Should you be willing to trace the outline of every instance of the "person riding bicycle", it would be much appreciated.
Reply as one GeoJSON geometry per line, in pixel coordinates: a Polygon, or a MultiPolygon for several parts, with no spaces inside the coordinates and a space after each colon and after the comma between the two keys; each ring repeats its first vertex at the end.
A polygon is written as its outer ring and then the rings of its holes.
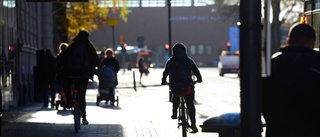
{"type": "Polygon", "coordinates": [[[65,51],[61,58],[63,67],[63,75],[65,75],[65,79],[63,81],[63,86],[68,102],[67,108],[71,108],[70,103],[72,99],[71,92],[71,88],[72,84],[75,84],[75,88],[78,90],[79,100],[79,105],[81,113],[82,119],[82,124],[87,124],[89,123],[86,118],[86,99],[85,97],[89,79],[93,79],[94,71],[95,67],[98,65],[99,61],[97,53],[92,43],[89,39],[89,32],[85,31],[80,31],[68,48],[65,51]],[[77,83],[73,83],[73,79],[77,79],[77,83]]]}
{"type": "Polygon", "coordinates": [[[192,79],[192,72],[194,73],[197,78],[197,82],[202,82],[202,77],[198,68],[193,60],[186,53],[186,48],[184,44],[180,43],[176,43],[172,49],[173,53],[173,55],[166,63],[165,68],[163,72],[162,83],[161,82],[162,85],[167,84],[166,79],[169,74],[169,85],[170,89],[173,94],[172,99],[173,106],[172,110],[172,114],[171,118],[173,119],[177,119],[177,110],[180,102],[179,97],[177,94],[177,90],[179,90],[174,87],[179,83],[183,83],[185,80],[187,84],[181,84],[178,88],[183,88],[183,86],[181,85],[187,85],[189,91],[185,92],[184,95],[183,94],[188,110],[189,117],[190,116],[192,133],[194,133],[198,132],[198,128],[197,130],[195,115],[196,117],[196,110],[194,104],[194,94],[195,96],[194,87],[194,83],[192,79]],[[183,76],[178,76],[175,74],[180,73],[181,73],[181,71],[183,76]]]}

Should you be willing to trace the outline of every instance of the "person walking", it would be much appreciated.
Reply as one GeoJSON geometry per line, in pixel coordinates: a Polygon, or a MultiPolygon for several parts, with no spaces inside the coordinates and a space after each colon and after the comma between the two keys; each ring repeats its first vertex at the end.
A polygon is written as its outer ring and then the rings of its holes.
{"type": "Polygon", "coordinates": [[[99,69],[101,66],[102,61],[106,58],[106,55],[104,51],[101,51],[99,58],[99,69]]]}
{"type": "Polygon", "coordinates": [[[194,89],[194,83],[192,79],[192,76],[191,71],[194,73],[197,78],[197,82],[202,82],[202,77],[198,68],[193,60],[186,53],[186,48],[184,44],[180,43],[176,43],[172,49],[173,53],[173,55],[166,63],[162,78],[162,85],[167,84],[166,79],[169,74],[169,85],[170,89],[173,94],[172,99],[172,114],[171,118],[173,119],[177,119],[177,112],[178,106],[180,102],[179,97],[183,96],[186,102],[186,105],[188,109],[188,113],[191,121],[191,129],[192,129],[191,133],[195,133],[199,131],[198,130],[196,124],[196,110],[194,104],[194,98],[195,94],[194,89]]]}
{"type": "Polygon", "coordinates": [[[144,58],[142,57],[140,57],[138,61],[138,66],[140,74],[140,81],[139,81],[141,85],[141,82],[143,74],[148,75],[149,71],[147,66],[146,65],[144,61],[144,58]]]}
{"type": "Polygon", "coordinates": [[[98,65],[99,61],[97,53],[92,43],[89,38],[90,34],[86,31],[80,31],[77,36],[73,39],[73,41],[65,51],[61,58],[63,67],[64,74],[66,74],[66,80],[64,80],[63,87],[69,104],[68,107],[70,107],[70,101],[72,100],[71,91],[72,81],[72,77],[76,77],[79,78],[79,82],[74,84],[77,89],[78,89],[79,97],[79,105],[82,117],[82,124],[89,124],[88,120],[86,118],[86,99],[85,97],[89,79],[93,79],[94,70],[98,65]]]}
{"type": "MultiPolygon", "coordinates": [[[[115,96],[115,90],[114,88],[118,85],[118,81],[117,74],[119,72],[120,68],[118,60],[115,58],[114,51],[110,48],[109,47],[106,51],[106,58],[102,61],[100,66],[102,67],[105,66],[111,66],[113,68],[115,76],[115,87],[111,90],[113,90],[113,98],[111,100],[111,105],[114,106],[115,99],[114,94],[115,96]]],[[[107,101],[106,102],[107,104],[107,101]]]]}
{"type": "Polygon", "coordinates": [[[55,83],[56,73],[56,59],[52,54],[51,50],[50,49],[46,49],[44,50],[43,63],[41,67],[42,77],[43,86],[42,84],[43,96],[43,108],[48,108],[49,103],[50,101],[51,108],[54,108],[55,102],[56,91],[54,81],[55,83]]]}
{"type": "Polygon", "coordinates": [[[320,78],[320,55],[318,51],[313,50],[316,38],[316,34],[314,29],[310,25],[297,23],[290,28],[286,47],[282,48],[272,56],[271,65],[271,76],[265,79],[263,86],[262,111],[266,124],[266,137],[315,137],[319,136],[320,122],[320,88],[319,84],[320,78]]]}
{"type": "Polygon", "coordinates": [[[67,79],[66,78],[66,74],[63,73],[63,70],[62,59],[61,59],[66,49],[69,45],[66,43],[60,43],[59,48],[59,53],[57,55],[57,60],[56,58],[57,66],[57,72],[56,83],[55,81],[56,85],[56,88],[58,92],[59,92],[61,97],[61,101],[64,101],[62,102],[67,103],[67,100],[65,94],[63,90],[63,80],[67,79]]]}

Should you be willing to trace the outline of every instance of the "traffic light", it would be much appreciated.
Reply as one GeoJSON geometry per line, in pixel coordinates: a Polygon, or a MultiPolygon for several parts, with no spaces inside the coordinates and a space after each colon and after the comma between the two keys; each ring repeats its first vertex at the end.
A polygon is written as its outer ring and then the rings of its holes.
{"type": "Polygon", "coordinates": [[[8,46],[8,52],[9,50],[8,55],[9,59],[15,58],[14,57],[14,47],[11,45],[8,46]]]}
{"type": "Polygon", "coordinates": [[[170,47],[169,44],[166,44],[165,47],[164,47],[166,52],[169,51],[170,47]]]}
{"type": "Polygon", "coordinates": [[[227,47],[227,51],[230,51],[231,45],[230,41],[229,43],[228,41],[226,45],[227,47]]]}

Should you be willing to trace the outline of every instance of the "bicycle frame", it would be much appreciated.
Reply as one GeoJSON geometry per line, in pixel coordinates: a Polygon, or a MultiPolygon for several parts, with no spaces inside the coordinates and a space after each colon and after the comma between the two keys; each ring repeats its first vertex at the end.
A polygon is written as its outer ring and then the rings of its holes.
{"type": "Polygon", "coordinates": [[[78,90],[74,87],[76,87],[75,84],[76,83],[73,83],[71,89],[71,94],[73,98],[72,102],[73,104],[73,109],[74,121],[74,125],[75,131],[77,134],[80,129],[80,114],[79,105],[78,90]]]}
{"type": "Polygon", "coordinates": [[[178,127],[182,126],[182,135],[183,137],[187,137],[187,133],[188,129],[190,126],[188,121],[189,119],[188,110],[187,112],[187,107],[185,105],[185,101],[184,97],[180,97],[180,102],[178,110],[179,110],[178,126],[178,127]]]}

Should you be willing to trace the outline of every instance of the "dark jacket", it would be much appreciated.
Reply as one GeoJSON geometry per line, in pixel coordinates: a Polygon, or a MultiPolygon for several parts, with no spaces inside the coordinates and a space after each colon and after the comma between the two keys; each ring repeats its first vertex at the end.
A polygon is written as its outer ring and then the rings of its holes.
{"type": "Polygon", "coordinates": [[[73,43],[71,43],[67,49],[65,51],[61,58],[63,67],[64,74],[69,75],[77,75],[84,78],[93,79],[93,77],[94,71],[96,66],[97,68],[99,61],[98,56],[94,47],[92,43],[86,38],[78,38],[76,37],[73,43]],[[86,48],[89,59],[89,62],[88,66],[84,72],[80,74],[71,74],[73,73],[71,69],[70,71],[67,66],[68,66],[68,59],[72,50],[75,50],[79,44],[85,44],[85,48],[86,48]]]}
{"type": "Polygon", "coordinates": [[[119,63],[117,59],[114,57],[108,57],[106,58],[102,61],[100,66],[108,65],[113,67],[115,72],[116,80],[115,85],[118,85],[118,79],[117,74],[120,69],[119,63]]]}
{"type": "Polygon", "coordinates": [[[114,57],[108,57],[106,58],[102,61],[100,66],[107,65],[109,65],[113,67],[115,72],[116,72],[117,74],[120,69],[118,60],[114,57]]]}
{"type": "Polygon", "coordinates": [[[56,79],[57,69],[56,62],[56,58],[50,53],[45,53],[43,58],[44,62],[42,63],[45,63],[41,65],[44,65],[40,67],[41,71],[39,72],[42,72],[43,80],[42,82],[44,82],[48,84],[52,84],[54,83],[56,79]]]}
{"type": "Polygon", "coordinates": [[[192,59],[188,57],[185,51],[175,51],[173,54],[173,55],[167,62],[165,66],[165,69],[163,73],[162,81],[164,84],[164,82],[168,75],[169,75],[169,83],[171,84],[175,84],[182,80],[176,77],[172,76],[171,70],[174,66],[175,63],[179,62],[186,71],[185,72],[187,79],[188,82],[191,83],[193,82],[192,78],[192,74],[191,71],[194,73],[197,78],[197,81],[202,81],[202,77],[198,68],[192,59]]]}
{"type": "Polygon", "coordinates": [[[299,46],[289,46],[282,49],[272,58],[271,71],[271,77],[267,79],[263,85],[263,98],[262,102],[263,108],[263,113],[267,126],[267,137],[280,137],[284,136],[297,137],[308,137],[319,136],[320,122],[320,86],[318,85],[320,81],[320,54],[314,50],[299,46]]]}

